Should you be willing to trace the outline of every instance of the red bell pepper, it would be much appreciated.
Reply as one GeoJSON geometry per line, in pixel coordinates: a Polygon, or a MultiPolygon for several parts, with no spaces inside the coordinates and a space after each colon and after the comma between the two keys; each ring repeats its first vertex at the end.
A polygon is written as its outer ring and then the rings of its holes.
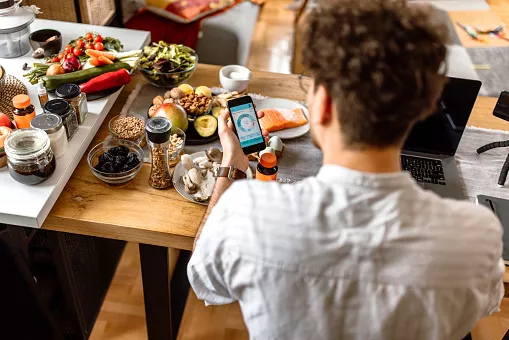
{"type": "Polygon", "coordinates": [[[105,90],[117,87],[123,86],[129,83],[131,79],[131,76],[127,70],[124,68],[113,72],[109,72],[96,77],[87,82],[80,85],[81,91],[87,94],[97,93],[105,90]]]}

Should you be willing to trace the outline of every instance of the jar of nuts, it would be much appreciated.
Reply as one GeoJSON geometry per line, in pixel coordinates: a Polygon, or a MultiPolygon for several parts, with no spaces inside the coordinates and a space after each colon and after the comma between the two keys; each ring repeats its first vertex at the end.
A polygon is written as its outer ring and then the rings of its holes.
{"type": "Polygon", "coordinates": [[[212,99],[204,95],[191,93],[192,94],[183,94],[179,99],[179,103],[186,111],[190,118],[195,118],[202,115],[206,114],[210,112],[212,108],[212,99]]]}
{"type": "Polygon", "coordinates": [[[172,177],[169,165],[168,152],[169,152],[172,124],[166,117],[155,117],[148,120],[146,124],[146,129],[148,144],[150,148],[150,157],[152,165],[149,179],[149,183],[153,188],[160,189],[164,189],[170,187],[172,183],[172,177]]]}
{"type": "Polygon", "coordinates": [[[133,142],[143,147],[145,143],[145,118],[139,115],[131,113],[126,114],[122,114],[114,117],[110,120],[109,125],[110,133],[116,138],[121,140],[125,140],[133,142]]]}

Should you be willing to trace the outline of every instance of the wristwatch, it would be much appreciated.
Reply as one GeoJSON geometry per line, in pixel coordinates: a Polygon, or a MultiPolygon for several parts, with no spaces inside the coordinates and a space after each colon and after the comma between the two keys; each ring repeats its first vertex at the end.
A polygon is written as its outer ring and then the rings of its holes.
{"type": "Polygon", "coordinates": [[[247,177],[246,173],[240,170],[233,166],[229,166],[231,167],[219,167],[215,168],[214,175],[217,178],[221,177],[225,177],[231,180],[235,180],[246,179],[247,177]]]}

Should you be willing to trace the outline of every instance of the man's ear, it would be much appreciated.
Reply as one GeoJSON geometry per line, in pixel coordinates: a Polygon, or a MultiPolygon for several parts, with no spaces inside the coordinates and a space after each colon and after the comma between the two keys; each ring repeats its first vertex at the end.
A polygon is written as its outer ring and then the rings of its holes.
{"type": "Polygon", "coordinates": [[[333,117],[332,109],[333,107],[332,100],[327,91],[323,85],[319,85],[319,87],[315,91],[314,95],[313,104],[314,108],[312,118],[314,123],[322,125],[328,125],[333,117]]]}

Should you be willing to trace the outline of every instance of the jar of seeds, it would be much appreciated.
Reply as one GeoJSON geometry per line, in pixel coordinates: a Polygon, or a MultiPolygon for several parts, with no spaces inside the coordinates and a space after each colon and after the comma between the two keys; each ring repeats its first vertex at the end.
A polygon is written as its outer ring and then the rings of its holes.
{"type": "Polygon", "coordinates": [[[150,149],[150,157],[152,165],[149,179],[149,183],[153,188],[160,189],[164,189],[170,187],[172,183],[172,177],[168,161],[168,155],[170,144],[171,129],[172,125],[168,119],[164,117],[155,117],[148,120],[145,125],[148,144],[150,149]]]}
{"type": "Polygon", "coordinates": [[[66,101],[62,99],[55,99],[47,102],[44,107],[44,113],[50,113],[55,114],[61,117],[63,124],[65,128],[68,141],[70,141],[78,129],[78,122],[74,108],[66,101]]]}

